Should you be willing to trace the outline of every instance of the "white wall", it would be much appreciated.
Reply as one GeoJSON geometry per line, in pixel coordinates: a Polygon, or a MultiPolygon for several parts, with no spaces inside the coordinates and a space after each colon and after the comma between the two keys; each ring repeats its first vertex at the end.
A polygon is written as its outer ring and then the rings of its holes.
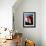
{"type": "Polygon", "coordinates": [[[42,0],[41,3],[41,34],[42,46],[46,46],[46,0],[42,0]]]}
{"type": "Polygon", "coordinates": [[[23,2],[18,3],[19,1],[16,4],[14,4],[14,6],[13,6],[14,19],[15,19],[15,22],[14,23],[15,23],[15,30],[18,30],[18,32],[22,32],[23,33],[23,36],[25,38],[33,40],[35,42],[36,46],[46,46],[46,44],[45,44],[45,39],[46,37],[44,36],[46,31],[45,31],[46,29],[45,28],[46,27],[44,22],[46,22],[46,21],[44,21],[46,16],[44,15],[45,9],[44,8],[46,7],[44,5],[46,5],[44,4],[45,2],[44,0],[23,0],[23,2]],[[36,28],[23,28],[23,12],[28,12],[29,11],[29,12],[34,12],[34,11],[36,12],[36,28]],[[42,21],[42,20],[44,20],[42,21]],[[16,4],[17,4],[17,5],[16,4]],[[44,16],[43,15],[44,15],[44,16]],[[44,22],[43,21],[44,21],[44,22]],[[44,31],[43,31],[44,30],[44,31]],[[43,32],[44,32],[44,33],[43,32]],[[44,35],[43,35],[44,34],[44,35]],[[44,38],[43,37],[44,37],[44,38]],[[43,38],[43,39],[42,39],[43,38]],[[44,39],[44,40],[43,39],[44,39]],[[44,41],[44,42],[43,42],[44,41]]]}
{"type": "Polygon", "coordinates": [[[13,4],[17,1],[15,0],[0,0],[0,27],[8,27],[6,28],[12,29],[12,14],[13,16],[12,12],[12,8],[13,4]]]}

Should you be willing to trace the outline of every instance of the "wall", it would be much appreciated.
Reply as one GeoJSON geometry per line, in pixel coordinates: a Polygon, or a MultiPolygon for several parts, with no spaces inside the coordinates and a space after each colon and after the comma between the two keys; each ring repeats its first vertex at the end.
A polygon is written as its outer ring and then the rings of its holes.
{"type": "Polygon", "coordinates": [[[42,46],[46,46],[46,0],[42,0],[41,3],[41,20],[40,18],[41,22],[40,21],[41,25],[40,23],[41,26],[41,34],[42,46]]]}
{"type": "MultiPolygon", "coordinates": [[[[9,29],[10,30],[11,30],[13,25],[11,24],[13,23],[12,18],[12,14],[13,16],[12,11],[12,7],[16,1],[17,0],[0,0],[0,31],[1,35],[0,33],[0,38],[6,38],[4,37],[10,35],[10,31],[9,33],[8,29],[6,33],[4,30],[4,27],[9,29]],[[3,28],[1,28],[2,26],[3,28]],[[2,32],[2,33],[1,34],[1,32],[2,32]]],[[[8,38],[9,38],[9,37],[8,36],[8,38]]]]}
{"type": "Polygon", "coordinates": [[[11,30],[12,28],[12,14],[13,16],[12,12],[12,8],[13,4],[17,1],[15,0],[0,0],[0,27],[6,27],[11,30]]]}
{"type": "Polygon", "coordinates": [[[23,37],[26,39],[27,38],[27,39],[30,39],[33,40],[35,42],[36,46],[46,46],[46,44],[45,44],[45,40],[42,39],[43,37],[44,36],[44,39],[45,39],[45,36],[44,35],[46,34],[44,34],[46,29],[45,28],[46,26],[45,26],[45,23],[44,23],[45,21],[44,21],[46,19],[43,17],[43,15],[46,17],[44,14],[45,10],[44,8],[46,7],[44,6],[45,4],[44,3],[45,3],[45,1],[43,2],[43,0],[23,0],[23,1],[20,0],[20,3],[18,3],[19,1],[14,4],[14,6],[13,6],[13,14],[14,14],[14,19],[15,21],[14,21],[14,24],[15,24],[15,32],[17,30],[18,32],[22,32],[23,33],[23,37]],[[36,28],[25,28],[23,27],[23,12],[28,12],[29,11],[29,12],[34,12],[35,11],[36,12],[36,28]],[[44,20],[42,21],[42,20],[44,20]],[[43,11],[44,11],[44,12],[43,11]],[[43,21],[44,21],[44,22],[43,21]],[[43,31],[44,30],[44,31],[43,31]],[[44,32],[44,33],[43,33],[44,32]],[[44,35],[43,34],[44,34],[44,35]]]}

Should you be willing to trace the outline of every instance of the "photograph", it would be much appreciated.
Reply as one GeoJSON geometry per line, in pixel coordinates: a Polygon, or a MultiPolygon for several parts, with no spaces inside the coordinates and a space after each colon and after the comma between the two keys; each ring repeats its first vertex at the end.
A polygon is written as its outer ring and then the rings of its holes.
{"type": "Polygon", "coordinates": [[[36,19],[35,21],[36,17],[36,13],[34,12],[24,12],[23,15],[23,26],[26,27],[35,27],[35,23],[36,19]]]}

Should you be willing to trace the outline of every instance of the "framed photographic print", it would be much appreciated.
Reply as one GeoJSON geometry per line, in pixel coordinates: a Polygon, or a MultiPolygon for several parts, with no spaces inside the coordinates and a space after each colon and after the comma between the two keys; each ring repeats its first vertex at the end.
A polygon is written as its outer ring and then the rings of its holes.
{"type": "Polygon", "coordinates": [[[36,27],[36,12],[23,12],[23,27],[33,27],[31,28],[36,27]]]}

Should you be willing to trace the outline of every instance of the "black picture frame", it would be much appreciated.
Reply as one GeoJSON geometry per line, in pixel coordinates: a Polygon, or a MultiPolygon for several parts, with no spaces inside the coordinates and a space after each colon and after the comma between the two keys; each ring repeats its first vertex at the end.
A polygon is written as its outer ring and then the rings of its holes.
{"type": "Polygon", "coordinates": [[[33,28],[36,27],[36,12],[23,12],[23,27],[29,27],[33,28]]]}

